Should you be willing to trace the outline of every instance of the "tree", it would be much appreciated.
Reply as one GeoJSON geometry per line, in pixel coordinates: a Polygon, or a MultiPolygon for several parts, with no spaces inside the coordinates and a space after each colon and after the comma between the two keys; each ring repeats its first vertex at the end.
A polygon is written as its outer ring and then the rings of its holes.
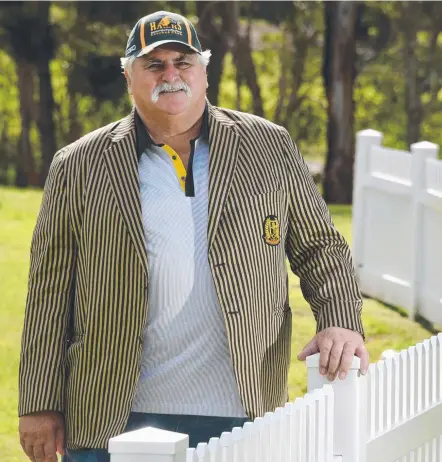
{"type": "Polygon", "coordinates": [[[36,26],[34,26],[34,40],[37,39],[40,45],[37,49],[37,53],[35,58],[39,81],[39,102],[38,127],[40,135],[41,151],[41,159],[40,184],[43,185],[46,179],[53,156],[57,149],[54,121],[54,102],[50,64],[55,54],[55,42],[49,18],[50,2],[38,2],[36,13],[36,26]]]}
{"type": "Polygon", "coordinates": [[[264,117],[263,101],[261,95],[261,90],[258,81],[257,71],[253,60],[251,44],[251,37],[253,8],[254,4],[252,2],[249,7],[248,16],[248,21],[243,35],[241,32],[239,13],[239,6],[235,4],[227,10],[230,14],[231,20],[229,21],[234,27],[232,34],[232,52],[234,59],[235,66],[240,77],[239,82],[245,82],[249,88],[252,94],[253,108],[253,113],[259,116],[264,117]]]}
{"type": "Polygon", "coordinates": [[[324,80],[328,105],[328,115],[327,134],[328,150],[323,183],[325,200],[329,203],[337,203],[348,204],[352,202],[354,147],[354,112],[353,89],[355,74],[357,7],[356,2],[324,2],[326,27],[324,51],[324,80]]]}
{"type": "Polygon", "coordinates": [[[317,3],[313,2],[289,2],[286,6],[283,36],[283,40],[281,48],[281,70],[278,100],[274,116],[275,123],[283,125],[287,127],[298,112],[302,103],[308,96],[308,91],[301,92],[301,87],[305,81],[305,71],[308,60],[309,51],[314,47],[322,46],[319,40],[322,30],[317,22],[319,9],[317,3]]]}
{"type": "Polygon", "coordinates": [[[429,2],[425,4],[418,2],[397,2],[396,6],[397,12],[396,24],[402,45],[404,76],[405,108],[407,123],[406,141],[408,146],[421,140],[421,125],[425,115],[431,113],[436,109],[441,110],[441,105],[437,101],[437,95],[442,87],[442,69],[439,63],[442,57],[442,50],[437,40],[442,31],[441,17],[442,13],[442,6],[437,2],[429,2]],[[425,93],[430,95],[425,104],[423,98],[425,93]]]}
{"type": "Polygon", "coordinates": [[[229,28],[227,10],[231,6],[224,2],[198,1],[196,7],[198,18],[198,35],[203,49],[210,49],[212,54],[208,76],[208,88],[207,95],[210,102],[214,105],[218,105],[219,88],[223,69],[223,61],[225,56],[229,49],[229,35],[225,33],[229,28]]]}
{"type": "Polygon", "coordinates": [[[3,28],[2,43],[16,62],[16,70],[18,79],[19,99],[21,126],[20,134],[17,145],[17,153],[15,165],[15,185],[19,187],[25,187],[29,185],[37,186],[39,182],[34,155],[30,140],[32,125],[36,118],[36,107],[34,99],[34,91],[36,75],[34,61],[35,42],[31,33],[35,17],[35,4],[25,4],[25,2],[12,2],[8,5],[0,3],[0,15],[3,28]]]}

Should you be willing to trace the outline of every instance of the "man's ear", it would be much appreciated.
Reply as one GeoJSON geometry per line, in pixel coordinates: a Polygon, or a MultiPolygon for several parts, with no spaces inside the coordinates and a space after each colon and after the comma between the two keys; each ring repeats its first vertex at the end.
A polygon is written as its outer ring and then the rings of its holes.
{"type": "Polygon", "coordinates": [[[129,74],[127,70],[128,69],[124,69],[124,73],[128,86],[132,85],[131,84],[131,79],[129,74]]]}
{"type": "Polygon", "coordinates": [[[129,74],[127,70],[128,69],[124,69],[124,74],[126,79],[128,91],[129,95],[130,94],[132,93],[131,88],[131,79],[129,74]]]}

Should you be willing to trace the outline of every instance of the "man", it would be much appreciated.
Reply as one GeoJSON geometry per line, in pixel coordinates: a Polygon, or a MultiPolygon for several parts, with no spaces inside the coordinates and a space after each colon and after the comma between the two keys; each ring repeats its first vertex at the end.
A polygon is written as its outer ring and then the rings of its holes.
{"type": "Polygon", "coordinates": [[[326,206],[314,185],[304,162],[286,130],[261,118],[211,106],[205,96],[207,85],[206,67],[210,53],[202,51],[195,29],[185,17],[166,12],[158,12],[140,19],[131,33],[123,62],[134,109],[128,117],[91,133],[56,153],[50,170],[32,244],[30,276],[20,369],[20,436],[23,449],[33,462],[51,461],[67,447],[65,461],[109,461],[106,451],[109,438],[122,432],[148,425],[190,434],[191,447],[286,403],[292,318],[288,300],[286,255],[294,272],[300,276],[303,293],[314,311],[318,333],[297,357],[301,359],[320,350],[322,372],[332,379],[348,370],[354,353],[361,357],[363,373],[369,365],[362,335],[361,302],[347,244],[333,227],[326,206]]]}

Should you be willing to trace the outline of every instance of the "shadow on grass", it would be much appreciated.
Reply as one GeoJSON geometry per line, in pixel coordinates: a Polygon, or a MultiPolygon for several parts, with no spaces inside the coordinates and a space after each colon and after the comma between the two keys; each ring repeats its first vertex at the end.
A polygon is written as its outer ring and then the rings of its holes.
{"type": "MultiPolygon", "coordinates": [[[[419,324],[425,329],[429,331],[432,335],[436,335],[442,331],[441,326],[438,326],[424,318],[420,314],[416,314],[414,321],[419,324]]],[[[408,313],[404,308],[393,305],[386,303],[381,300],[376,300],[381,303],[387,308],[397,313],[404,318],[409,318],[408,313]]],[[[364,295],[365,298],[372,299],[371,298],[364,295]]]]}
{"type": "Polygon", "coordinates": [[[334,219],[338,217],[340,217],[351,220],[352,214],[352,208],[350,205],[336,204],[328,204],[329,209],[334,219]]]}

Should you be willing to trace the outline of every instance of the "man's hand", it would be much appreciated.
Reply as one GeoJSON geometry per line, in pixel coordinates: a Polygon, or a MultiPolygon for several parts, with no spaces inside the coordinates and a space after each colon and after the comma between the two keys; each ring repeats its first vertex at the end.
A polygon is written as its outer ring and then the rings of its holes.
{"type": "Polygon", "coordinates": [[[62,455],[64,454],[65,434],[64,423],[64,419],[61,413],[53,411],[44,411],[22,416],[19,420],[19,426],[20,442],[23,449],[26,454],[32,462],[57,462],[57,452],[62,455]]]}
{"type": "Polygon", "coordinates": [[[361,366],[360,371],[364,376],[367,372],[369,364],[369,355],[364,343],[363,336],[359,333],[348,329],[336,327],[331,327],[323,330],[316,334],[313,338],[304,348],[297,358],[303,361],[310,355],[320,352],[320,374],[328,376],[328,380],[333,381],[339,372],[339,378],[344,379],[352,362],[354,354],[361,359],[361,366]]]}

